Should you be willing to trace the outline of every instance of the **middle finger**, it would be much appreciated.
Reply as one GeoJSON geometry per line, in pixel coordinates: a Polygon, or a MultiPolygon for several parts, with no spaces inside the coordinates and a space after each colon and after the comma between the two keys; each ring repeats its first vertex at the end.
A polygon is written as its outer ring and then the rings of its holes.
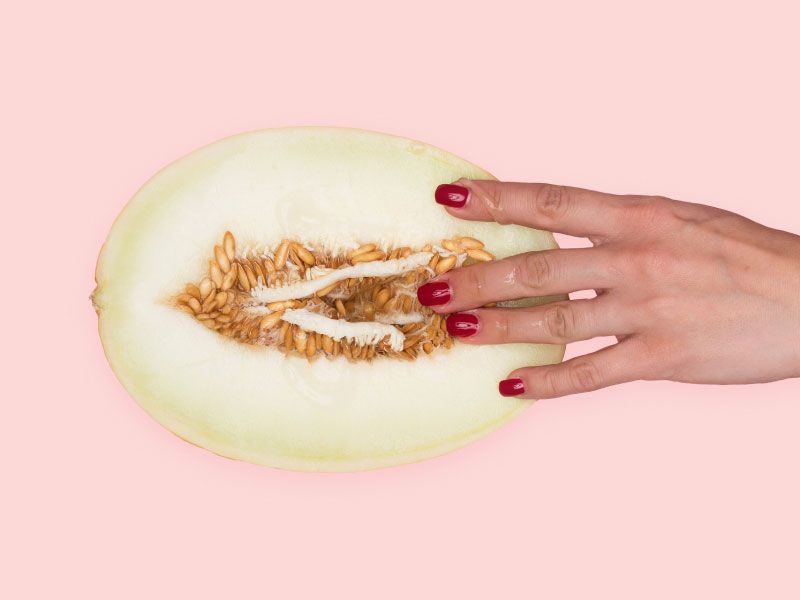
{"type": "Polygon", "coordinates": [[[417,293],[420,303],[440,313],[446,313],[477,308],[491,302],[566,293],[587,289],[609,289],[617,283],[617,274],[613,268],[610,254],[605,247],[547,250],[526,253],[491,262],[480,263],[453,270],[434,279],[419,288],[417,293]]]}

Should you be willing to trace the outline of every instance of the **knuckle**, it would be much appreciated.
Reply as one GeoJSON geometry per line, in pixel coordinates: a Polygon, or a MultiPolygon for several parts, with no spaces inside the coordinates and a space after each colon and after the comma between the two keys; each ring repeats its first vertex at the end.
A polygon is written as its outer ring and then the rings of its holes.
{"type": "Polygon", "coordinates": [[[571,204],[572,196],[568,187],[550,184],[542,184],[538,189],[534,195],[534,209],[540,216],[551,221],[557,221],[562,219],[569,209],[571,204]]]}
{"type": "Polygon", "coordinates": [[[553,265],[550,256],[545,252],[540,251],[528,253],[524,256],[522,269],[524,281],[528,286],[534,289],[540,289],[553,279],[553,265]]]}
{"type": "Polygon", "coordinates": [[[544,314],[544,326],[547,334],[555,340],[567,340],[571,338],[575,330],[574,311],[563,305],[555,305],[547,309],[544,314]]]}
{"type": "Polygon", "coordinates": [[[566,363],[557,367],[549,368],[544,372],[539,387],[541,397],[555,397],[575,393],[587,392],[603,387],[603,380],[597,367],[591,359],[574,359],[576,362],[566,363]]]}
{"type": "Polygon", "coordinates": [[[674,203],[671,199],[661,196],[641,196],[634,205],[630,207],[630,213],[637,228],[647,230],[651,230],[655,228],[661,227],[668,223],[672,222],[675,216],[674,207],[674,203]]]}
{"type": "Polygon", "coordinates": [[[567,372],[568,380],[571,388],[579,392],[593,390],[602,386],[602,379],[601,374],[595,363],[591,360],[580,360],[570,365],[567,372]]]}
{"type": "Polygon", "coordinates": [[[484,205],[497,222],[504,222],[505,211],[504,206],[507,202],[507,198],[504,194],[504,186],[500,185],[496,185],[496,182],[490,181],[473,181],[472,191],[480,202],[484,205]]]}
{"type": "Polygon", "coordinates": [[[629,254],[628,259],[629,264],[634,266],[636,277],[645,277],[648,281],[657,280],[662,280],[674,274],[678,261],[675,252],[666,248],[657,246],[642,248],[634,251],[629,254]]]}
{"type": "Polygon", "coordinates": [[[680,314],[680,309],[678,301],[674,296],[658,294],[648,299],[642,304],[645,311],[644,320],[647,322],[658,323],[662,324],[671,322],[674,318],[676,314],[680,314]]]}
{"type": "Polygon", "coordinates": [[[649,195],[644,197],[645,202],[659,207],[668,208],[672,204],[673,200],[665,196],[657,195],[649,195]]]}
{"type": "Polygon", "coordinates": [[[546,369],[544,374],[538,395],[541,397],[556,397],[562,394],[563,387],[561,383],[561,378],[557,368],[546,369]]]}

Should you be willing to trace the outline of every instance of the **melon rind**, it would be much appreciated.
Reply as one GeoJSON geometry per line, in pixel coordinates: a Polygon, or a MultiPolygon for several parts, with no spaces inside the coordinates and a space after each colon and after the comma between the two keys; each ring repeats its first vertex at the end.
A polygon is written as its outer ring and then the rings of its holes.
{"type": "Polygon", "coordinates": [[[235,234],[239,250],[248,245],[275,246],[285,237],[331,248],[353,247],[363,242],[419,246],[462,234],[480,239],[499,257],[557,246],[550,233],[515,226],[463,221],[452,217],[432,200],[436,185],[462,178],[493,178],[488,172],[447,152],[413,140],[360,130],[309,127],[256,131],[227,138],[200,149],[166,167],[144,185],[116,219],[98,260],[94,300],[99,316],[99,333],[109,362],[125,389],[153,418],[180,437],[223,456],[286,469],[309,471],[354,471],[401,464],[440,455],[482,436],[519,414],[530,402],[498,396],[497,382],[517,367],[560,362],[565,347],[532,343],[491,346],[456,345],[410,362],[382,359],[370,363],[288,357],[273,349],[243,345],[205,328],[167,302],[185,283],[201,279],[212,249],[227,229],[235,234]]]}

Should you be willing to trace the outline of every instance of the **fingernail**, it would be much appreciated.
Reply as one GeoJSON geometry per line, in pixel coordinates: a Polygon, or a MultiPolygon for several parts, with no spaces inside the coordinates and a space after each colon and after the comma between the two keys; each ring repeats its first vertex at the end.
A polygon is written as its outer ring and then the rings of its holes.
{"type": "Polygon", "coordinates": [[[417,290],[417,296],[420,303],[425,306],[443,305],[450,301],[452,294],[449,284],[445,282],[431,282],[420,286],[417,290]]]}
{"type": "Polygon", "coordinates": [[[453,313],[446,320],[446,327],[449,334],[455,337],[468,337],[474,335],[478,330],[479,319],[476,315],[467,313],[453,313]]]}
{"type": "Polygon", "coordinates": [[[451,184],[442,184],[437,187],[435,193],[435,201],[440,204],[447,206],[459,208],[464,206],[468,198],[469,190],[462,186],[451,184]]]}
{"type": "Polygon", "coordinates": [[[516,396],[525,393],[525,387],[523,381],[519,378],[509,378],[511,379],[506,379],[499,382],[499,391],[502,396],[516,396]]]}

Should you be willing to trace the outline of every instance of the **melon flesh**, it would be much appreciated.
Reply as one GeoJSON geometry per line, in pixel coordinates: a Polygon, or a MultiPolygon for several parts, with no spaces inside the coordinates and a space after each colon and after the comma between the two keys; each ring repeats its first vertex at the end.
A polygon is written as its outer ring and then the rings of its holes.
{"type": "Polygon", "coordinates": [[[463,177],[490,179],[489,173],[455,156],[416,141],[371,132],[326,128],[292,128],[248,133],[219,141],[178,160],[154,176],[132,199],[115,222],[98,260],[94,301],[99,318],[100,337],[112,369],[135,400],[160,423],[184,439],[221,455],[280,468],[313,471],[347,471],[383,467],[433,457],[468,443],[519,414],[529,403],[497,394],[497,382],[517,367],[560,362],[564,346],[513,344],[489,347],[458,344],[410,362],[390,359],[350,362],[343,357],[310,361],[274,349],[240,344],[198,324],[168,301],[188,282],[199,280],[206,269],[209,252],[227,229],[235,234],[238,246],[276,246],[284,238],[330,248],[353,248],[370,241],[389,248],[406,245],[418,248],[445,238],[470,236],[481,240],[499,258],[527,251],[556,247],[551,234],[516,226],[456,220],[432,201],[436,185],[463,177]]]}

